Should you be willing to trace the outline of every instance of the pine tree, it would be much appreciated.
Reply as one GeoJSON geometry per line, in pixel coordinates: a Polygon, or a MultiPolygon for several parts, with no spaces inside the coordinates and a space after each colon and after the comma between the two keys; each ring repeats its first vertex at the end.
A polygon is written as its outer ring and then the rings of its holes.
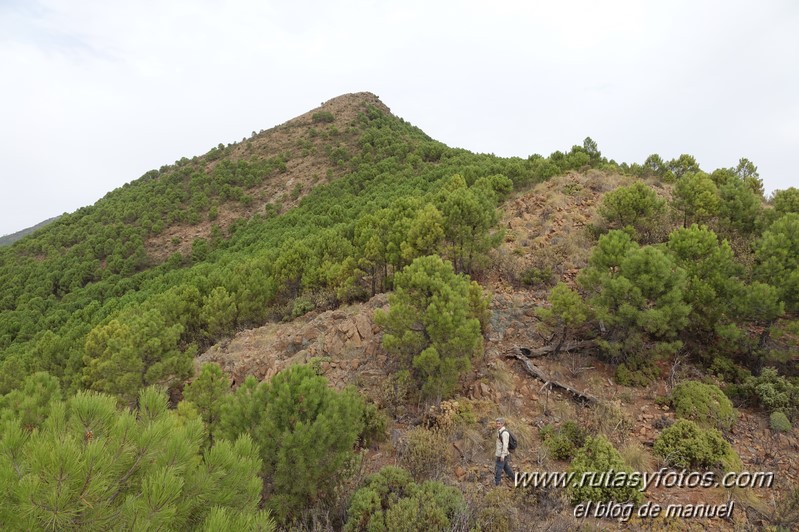
{"type": "Polygon", "coordinates": [[[719,209],[719,196],[717,187],[707,174],[700,172],[694,172],[686,174],[679,179],[674,189],[674,199],[672,205],[680,214],[683,220],[683,227],[688,227],[691,222],[701,223],[706,222],[715,216],[719,209]]]}
{"type": "Polygon", "coordinates": [[[799,311],[799,213],[788,213],[777,220],[763,235],[756,247],[756,274],[761,281],[772,284],[778,288],[780,297],[785,303],[786,309],[792,312],[799,311]]]}
{"type": "Polygon", "coordinates": [[[687,323],[691,307],[684,302],[685,271],[675,265],[671,257],[652,246],[638,247],[625,232],[612,231],[601,237],[589,260],[589,266],[578,276],[578,282],[589,294],[588,301],[600,323],[602,334],[599,343],[605,353],[615,362],[623,362],[633,356],[651,360],[652,356],[663,356],[673,354],[681,344],[676,338],[678,333],[687,323]]]}
{"type": "Polygon", "coordinates": [[[201,419],[184,419],[167,409],[166,394],[149,387],[139,395],[137,412],[119,411],[115,397],[91,392],[80,392],[66,402],[52,400],[46,419],[38,430],[27,431],[17,418],[5,420],[0,440],[0,528],[7,530],[197,529],[204,526],[214,508],[252,530],[269,530],[274,528],[269,516],[258,513],[262,484],[257,473],[261,466],[258,449],[247,435],[232,443],[222,440],[202,455],[203,429],[201,419]]]}
{"type": "Polygon", "coordinates": [[[210,443],[213,443],[217,432],[221,414],[222,405],[229,392],[230,385],[229,380],[217,364],[204,364],[198,377],[184,389],[184,400],[194,404],[197,408],[208,430],[210,443]]]}
{"type": "Polygon", "coordinates": [[[599,213],[607,222],[612,229],[622,229],[629,226],[640,236],[646,236],[656,227],[661,216],[665,210],[665,200],[659,198],[652,188],[641,182],[637,181],[631,185],[624,187],[620,187],[606,194],[599,208],[599,213]]]}
{"type": "Polygon", "coordinates": [[[268,382],[256,385],[254,380],[247,380],[244,391],[237,390],[236,396],[223,410],[221,423],[222,433],[228,437],[235,437],[245,432],[250,433],[259,446],[263,463],[263,472],[271,489],[268,505],[282,521],[295,511],[328,495],[342,476],[344,467],[353,456],[352,452],[357,438],[363,428],[364,402],[352,388],[337,392],[328,386],[326,379],[316,374],[310,366],[292,366],[279,373],[268,382]]]}
{"type": "Polygon", "coordinates": [[[183,327],[179,324],[168,326],[158,309],[132,308],[105,324],[97,326],[88,334],[85,346],[83,382],[87,388],[116,395],[133,405],[140,389],[155,384],[172,387],[181,383],[190,375],[192,367],[192,351],[180,351],[178,344],[183,327]]]}
{"type": "Polygon", "coordinates": [[[469,369],[471,357],[482,355],[481,320],[485,319],[487,304],[478,286],[466,277],[455,274],[451,264],[436,256],[420,257],[395,277],[395,291],[390,297],[390,309],[387,313],[378,311],[375,316],[377,323],[384,327],[383,346],[397,357],[397,369],[415,368],[424,395],[430,397],[445,397],[453,392],[459,375],[469,369]]]}

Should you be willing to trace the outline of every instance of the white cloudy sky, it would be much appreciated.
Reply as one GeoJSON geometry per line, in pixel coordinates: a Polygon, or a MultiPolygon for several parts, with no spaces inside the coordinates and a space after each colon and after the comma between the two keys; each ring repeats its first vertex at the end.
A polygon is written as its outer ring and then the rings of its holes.
{"type": "Polygon", "coordinates": [[[153,168],[202,153],[221,142],[228,143],[283,122],[339,94],[371,90],[397,114],[448,145],[507,156],[566,150],[591,135],[605,155],[620,161],[639,162],[655,151],[667,159],[690,152],[705,169],[735,165],[742,155],[757,164],[768,191],[797,184],[795,155],[799,142],[799,5],[796,1],[501,1],[365,0],[291,1],[139,0],[133,3],[98,0],[0,0],[0,235],[22,229],[50,217],[94,202],[107,192],[153,168]]]}

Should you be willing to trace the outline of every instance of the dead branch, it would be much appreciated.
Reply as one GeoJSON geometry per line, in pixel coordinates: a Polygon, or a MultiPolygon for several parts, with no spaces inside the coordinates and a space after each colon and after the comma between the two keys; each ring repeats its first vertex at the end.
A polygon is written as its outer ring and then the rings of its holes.
{"type": "MultiPolygon", "coordinates": [[[[511,351],[514,354],[511,356],[521,355],[527,358],[538,358],[553,354],[557,351],[558,346],[555,344],[551,344],[543,347],[534,349],[525,347],[514,346],[511,351]]],[[[560,350],[562,352],[578,351],[591,348],[596,346],[594,341],[588,340],[562,346],[560,350]]]]}
{"type": "Polygon", "coordinates": [[[544,382],[545,386],[548,384],[566,391],[576,399],[593,405],[597,405],[601,403],[600,399],[592,395],[580,391],[570,386],[551,379],[543,371],[532,364],[523,355],[514,355],[514,357],[520,361],[527,372],[532,376],[544,382]]]}

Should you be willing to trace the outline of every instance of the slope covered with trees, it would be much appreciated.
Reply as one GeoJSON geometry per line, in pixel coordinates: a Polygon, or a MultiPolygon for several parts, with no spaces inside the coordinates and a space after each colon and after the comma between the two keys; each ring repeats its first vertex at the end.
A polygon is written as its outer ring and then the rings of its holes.
{"type": "MultiPolygon", "coordinates": [[[[683,432],[715,450],[696,467],[735,467],[742,463],[717,432],[735,426],[733,407],[721,424],[702,424],[700,404],[706,396],[726,406],[722,390],[737,404],[775,417],[774,426],[785,432],[799,411],[796,351],[799,334],[799,192],[791,188],[766,201],[755,165],[743,158],[736,167],[705,173],[689,154],[667,162],[653,154],[642,164],[619,164],[604,157],[590,138],[566,152],[507,159],[450,148],[395,116],[373,95],[362,93],[336,99],[277,128],[154,171],[0,251],[0,497],[0,529],[102,529],[112,522],[124,528],[217,529],[236,527],[261,530],[296,525],[367,530],[401,522],[426,524],[430,529],[516,527],[515,510],[489,496],[484,505],[433,478],[415,478],[400,468],[384,468],[364,481],[361,476],[372,445],[386,438],[388,425],[403,427],[410,416],[427,423],[394,443],[402,464],[415,475],[436,475],[419,463],[442,463],[452,440],[464,460],[463,441],[478,422],[463,394],[484,371],[498,371],[496,328],[498,314],[489,287],[547,298],[531,314],[527,326],[545,340],[541,351],[559,356],[578,345],[608,367],[620,386],[650,386],[679,364],[689,363],[713,382],[677,387],[671,400],[685,421],[653,447],[666,455],[683,432]],[[314,365],[296,365],[259,384],[253,377],[234,386],[217,365],[195,369],[194,356],[239,331],[369,299],[387,291],[391,308],[374,316],[381,329],[392,400],[373,403],[367,390],[331,388],[314,365]],[[560,257],[568,238],[534,249],[517,240],[513,223],[501,224],[501,210],[549,179],[567,174],[599,182],[593,220],[574,231],[588,245],[560,257]],[[432,422],[425,411],[448,408],[432,422]],[[514,261],[529,264],[522,272],[507,266],[514,261]],[[577,275],[562,267],[573,262],[577,275]]],[[[608,434],[593,433],[566,444],[581,471],[622,460],[608,434]]],[[[562,193],[579,197],[584,188],[575,180],[562,193]]]]}

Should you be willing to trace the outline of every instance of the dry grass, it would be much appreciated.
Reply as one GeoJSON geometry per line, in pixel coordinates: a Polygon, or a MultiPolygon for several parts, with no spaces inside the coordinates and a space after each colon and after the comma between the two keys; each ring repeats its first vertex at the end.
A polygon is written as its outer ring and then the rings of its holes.
{"type": "Polygon", "coordinates": [[[506,394],[515,391],[515,374],[508,368],[504,362],[500,360],[497,360],[492,363],[492,366],[489,371],[490,381],[490,385],[493,390],[506,394]]]}
{"type": "Polygon", "coordinates": [[[633,440],[622,446],[620,453],[624,461],[632,470],[642,472],[655,471],[655,460],[652,454],[637,441],[633,440]]]}
{"type": "Polygon", "coordinates": [[[448,471],[451,464],[451,455],[449,451],[450,445],[447,439],[441,432],[420,427],[416,427],[407,431],[399,446],[399,460],[401,465],[410,472],[417,481],[440,479],[448,471]]]}
{"type": "Polygon", "coordinates": [[[589,426],[593,433],[604,435],[610,442],[619,443],[624,442],[627,438],[633,426],[632,417],[618,404],[609,402],[605,402],[591,408],[589,419],[589,426]]]}

